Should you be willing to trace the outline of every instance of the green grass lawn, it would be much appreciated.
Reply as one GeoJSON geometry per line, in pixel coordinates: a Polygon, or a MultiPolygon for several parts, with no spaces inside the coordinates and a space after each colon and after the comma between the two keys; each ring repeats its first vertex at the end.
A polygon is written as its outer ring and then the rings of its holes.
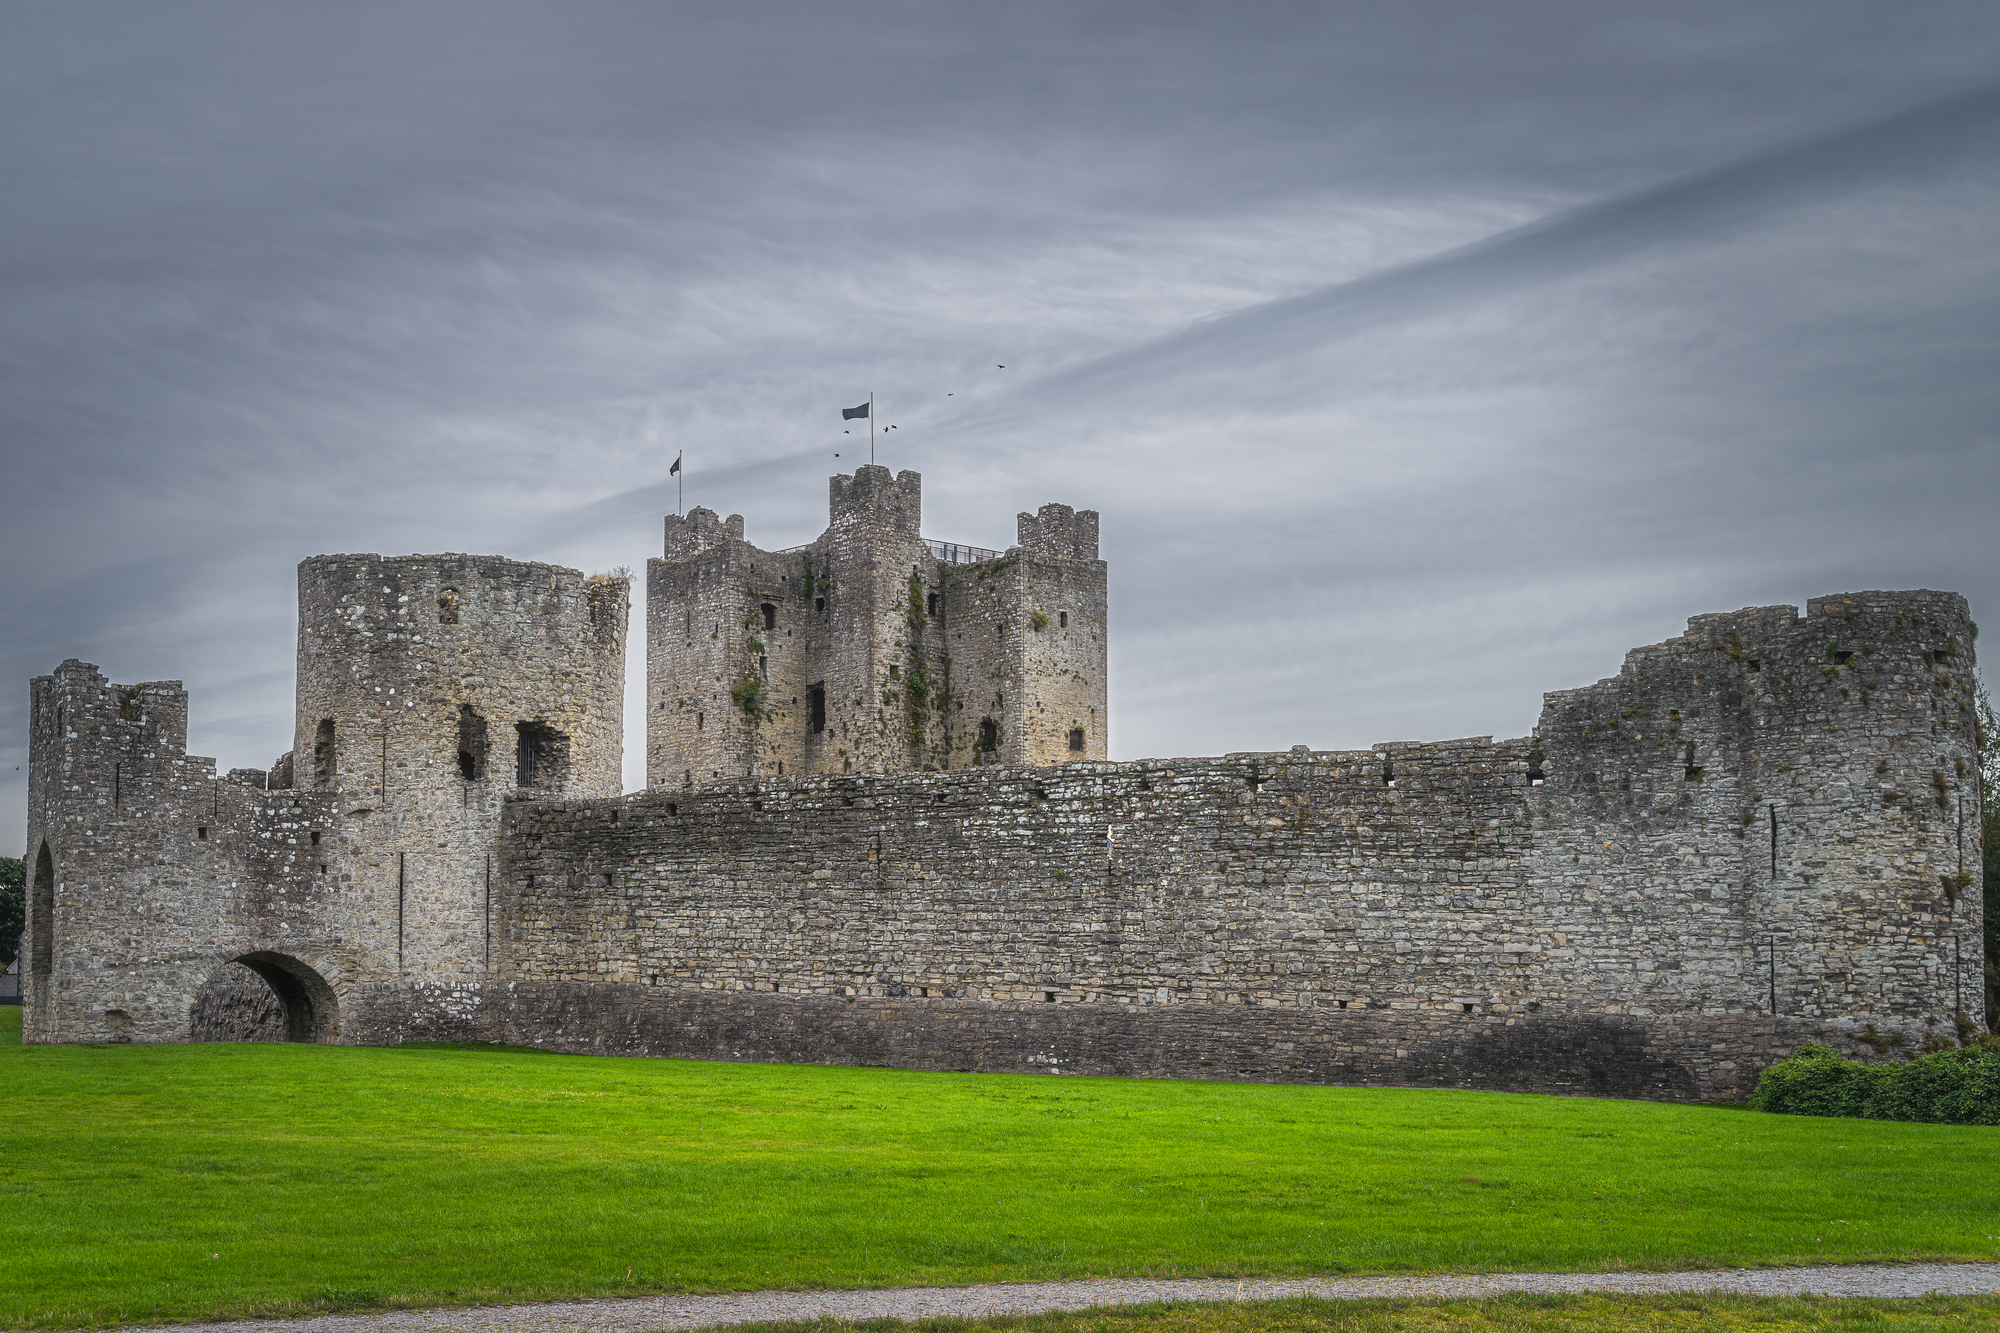
{"type": "Polygon", "coordinates": [[[1426,1269],[1592,1269],[2000,1255],[2000,1130],[1765,1116],[1737,1109],[1439,1091],[1361,1090],[591,1058],[480,1048],[357,1049],[301,1046],[15,1047],[0,1050],[0,1325],[55,1324],[665,1290],[954,1283],[1088,1275],[1316,1273],[1426,1269]]]}

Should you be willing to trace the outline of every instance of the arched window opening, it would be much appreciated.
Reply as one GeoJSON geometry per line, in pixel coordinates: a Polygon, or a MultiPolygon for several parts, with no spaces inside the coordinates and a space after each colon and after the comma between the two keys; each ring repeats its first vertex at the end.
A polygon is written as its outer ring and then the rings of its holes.
{"type": "Polygon", "coordinates": [[[1081,728],[1074,728],[1069,731],[1068,742],[1068,749],[1072,752],[1082,752],[1085,747],[1085,731],[1081,728]]]}
{"type": "Polygon", "coordinates": [[[998,730],[997,724],[990,716],[981,720],[979,724],[978,740],[975,747],[980,753],[991,754],[997,750],[998,730]]]}
{"type": "Polygon", "coordinates": [[[321,788],[331,788],[337,785],[338,775],[338,763],[335,722],[331,719],[322,719],[317,727],[313,749],[315,785],[321,788]]]}
{"type": "Polygon", "coordinates": [[[777,609],[775,605],[769,602],[761,603],[760,609],[763,617],[765,630],[775,629],[777,621],[777,609]]]}
{"type": "Polygon", "coordinates": [[[469,781],[482,780],[487,776],[488,744],[488,730],[486,721],[468,704],[461,704],[459,712],[457,761],[462,778],[469,781]]]}
{"type": "Polygon", "coordinates": [[[29,971],[33,977],[47,979],[53,972],[53,923],[55,875],[52,858],[48,845],[44,841],[36,859],[31,890],[30,911],[29,971]]]}
{"type": "Polygon", "coordinates": [[[458,590],[454,588],[444,588],[437,599],[438,619],[439,624],[459,624],[459,609],[460,599],[458,590]]]}
{"type": "Polygon", "coordinates": [[[565,784],[567,775],[568,739],[565,734],[540,721],[525,721],[517,724],[516,769],[517,786],[526,787],[558,788],[565,784]]]}

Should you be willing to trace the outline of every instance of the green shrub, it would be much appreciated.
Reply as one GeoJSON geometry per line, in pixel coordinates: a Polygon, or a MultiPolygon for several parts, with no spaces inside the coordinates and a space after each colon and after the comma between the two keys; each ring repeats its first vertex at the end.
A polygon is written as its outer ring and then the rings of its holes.
{"type": "Polygon", "coordinates": [[[1975,1047],[1940,1051],[1905,1062],[1868,1066],[1846,1058],[1830,1048],[1814,1043],[1802,1044],[1794,1054],[1765,1070],[1751,1102],[1756,1109],[1785,1114],[1964,1124],[2000,1125],[2000,1043],[1988,1038],[1975,1047]]]}

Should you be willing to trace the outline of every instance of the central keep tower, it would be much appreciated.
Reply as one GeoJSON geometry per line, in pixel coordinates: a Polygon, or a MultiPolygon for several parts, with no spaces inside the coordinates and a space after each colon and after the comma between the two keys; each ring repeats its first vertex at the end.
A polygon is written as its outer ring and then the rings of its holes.
{"type": "Polygon", "coordinates": [[[742,515],[721,518],[704,507],[666,518],[664,553],[648,567],[648,785],[681,788],[728,778],[809,773],[880,773],[964,768],[989,763],[1036,766],[1107,757],[1106,565],[1098,556],[1098,514],[1053,504],[1017,516],[1018,544],[1002,554],[921,537],[921,477],[870,465],[830,479],[829,527],[809,545],[768,553],[745,540],[742,515]]]}

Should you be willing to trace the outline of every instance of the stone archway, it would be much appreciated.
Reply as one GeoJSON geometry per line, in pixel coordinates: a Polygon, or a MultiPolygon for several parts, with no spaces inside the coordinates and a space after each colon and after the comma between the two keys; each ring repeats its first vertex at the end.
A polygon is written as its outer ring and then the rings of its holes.
{"type": "Polygon", "coordinates": [[[337,1040],[339,1031],[338,1001],[330,985],[311,966],[290,955],[269,951],[255,951],[235,956],[213,974],[197,993],[190,1014],[190,1037],[197,1041],[275,1041],[327,1043],[337,1040]]]}

